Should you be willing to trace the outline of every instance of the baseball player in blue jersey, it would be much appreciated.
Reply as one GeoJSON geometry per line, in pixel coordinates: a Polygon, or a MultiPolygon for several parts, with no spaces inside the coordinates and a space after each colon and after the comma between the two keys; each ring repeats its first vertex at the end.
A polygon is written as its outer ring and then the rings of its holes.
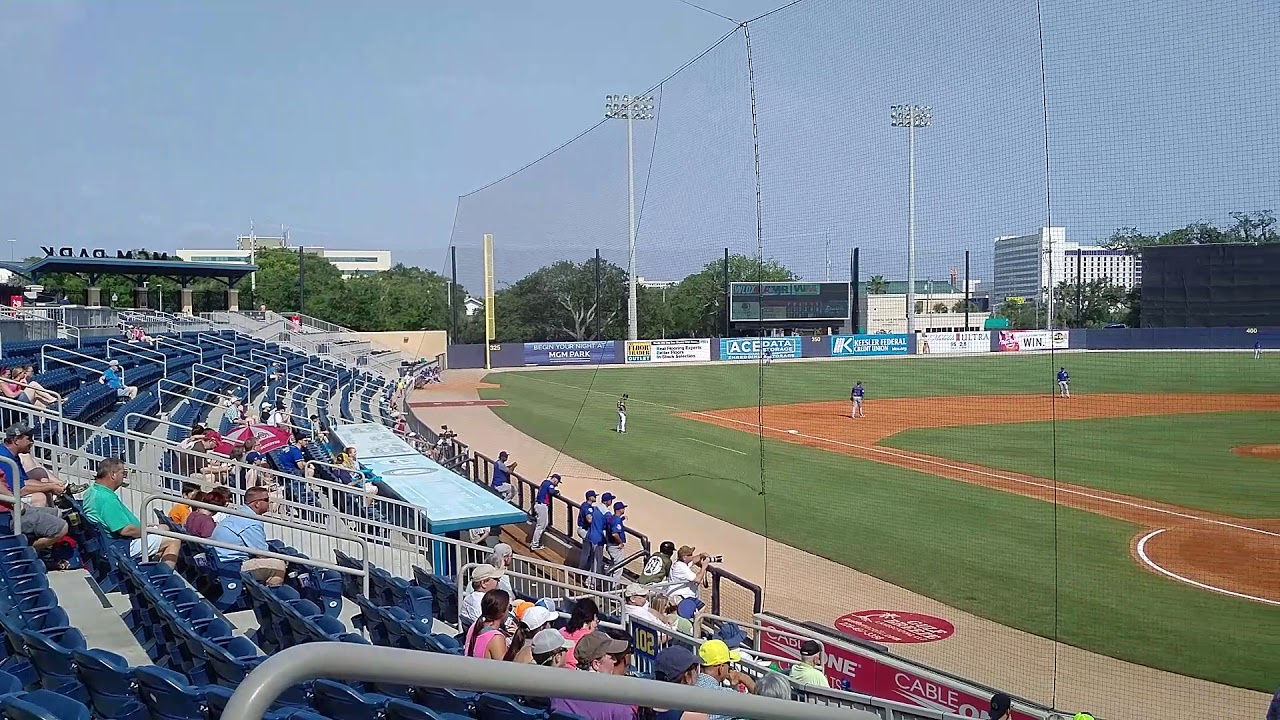
{"type": "Polygon", "coordinates": [[[850,397],[852,406],[851,413],[851,418],[864,417],[863,404],[865,391],[860,380],[852,388],[850,397]]]}
{"type": "Polygon", "coordinates": [[[530,549],[536,550],[542,548],[541,539],[549,524],[550,504],[551,498],[559,494],[558,487],[562,480],[560,474],[552,474],[540,484],[535,497],[535,501],[533,506],[535,525],[531,540],[530,549]]]}
{"type": "Polygon", "coordinates": [[[1070,378],[1069,374],[1065,369],[1065,367],[1061,367],[1057,373],[1057,382],[1060,389],[1060,397],[1070,398],[1069,384],[1070,378]]]}
{"type": "Polygon", "coordinates": [[[1262,348],[1260,339],[1256,339],[1254,346],[1253,358],[1256,360],[1261,359],[1262,353],[1262,348]]]}
{"type": "Polygon", "coordinates": [[[773,354],[771,348],[765,347],[763,351],[763,363],[767,366],[771,365],[773,354]]]}

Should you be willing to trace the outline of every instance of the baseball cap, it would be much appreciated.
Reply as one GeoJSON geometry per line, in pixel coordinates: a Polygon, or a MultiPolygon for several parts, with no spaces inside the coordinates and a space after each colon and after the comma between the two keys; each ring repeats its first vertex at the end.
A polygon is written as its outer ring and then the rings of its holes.
{"type": "Polygon", "coordinates": [[[476,582],[484,580],[501,578],[504,574],[503,570],[492,565],[486,564],[482,564],[477,566],[473,569],[472,578],[472,582],[476,582]]]}
{"type": "Polygon", "coordinates": [[[698,654],[701,665],[708,667],[722,665],[731,662],[730,651],[726,644],[722,641],[713,639],[705,642],[699,647],[698,654]]]}
{"type": "Polygon", "coordinates": [[[522,619],[526,611],[531,608],[534,607],[535,603],[528,601],[522,601],[516,604],[512,612],[518,620],[522,619]]]}
{"type": "Polygon", "coordinates": [[[563,636],[558,630],[552,629],[546,629],[535,634],[532,640],[532,651],[536,654],[546,654],[554,652],[558,650],[574,648],[574,642],[563,636]]]}
{"type": "Polygon", "coordinates": [[[990,717],[998,720],[1003,717],[1005,713],[1009,711],[1011,707],[1011,697],[1004,693],[997,693],[991,697],[990,706],[990,717]]]}
{"type": "Polygon", "coordinates": [[[677,553],[678,558],[680,556],[693,555],[697,549],[695,547],[687,545],[682,545],[679,549],[677,553]]]}
{"type": "Polygon", "coordinates": [[[1093,715],[1088,712],[1081,712],[1074,715],[1074,720],[1095,720],[1093,715]]]}
{"type": "Polygon", "coordinates": [[[614,503],[613,508],[616,511],[625,509],[628,506],[624,502],[620,501],[614,503]]]}
{"type": "Polygon", "coordinates": [[[630,644],[624,640],[615,640],[605,633],[598,631],[594,631],[580,638],[575,645],[574,653],[579,665],[586,665],[607,655],[624,652],[630,648],[630,644]]]}
{"type": "Polygon", "coordinates": [[[601,501],[607,504],[608,503],[614,500],[616,496],[610,492],[605,492],[601,497],[601,501]]]}
{"type": "Polygon", "coordinates": [[[655,678],[662,681],[672,682],[679,678],[691,668],[699,664],[699,658],[693,652],[683,645],[672,645],[658,652],[655,659],[654,670],[655,678]]]}
{"type": "Polygon", "coordinates": [[[817,641],[810,639],[802,642],[800,649],[800,654],[805,657],[815,656],[821,653],[821,646],[817,641]]]}
{"type": "Polygon", "coordinates": [[[692,620],[697,611],[706,606],[701,600],[694,598],[685,598],[677,605],[677,614],[681,617],[690,620],[692,620]]]}
{"type": "Polygon", "coordinates": [[[597,492],[593,490],[589,490],[585,492],[585,497],[588,499],[595,497],[597,497],[597,492]]]}
{"type": "Polygon", "coordinates": [[[648,588],[646,586],[636,583],[631,583],[626,588],[624,592],[624,597],[627,598],[644,595],[647,596],[649,592],[648,588]]]}
{"type": "Polygon", "coordinates": [[[108,366],[114,367],[118,367],[120,364],[118,360],[113,359],[108,362],[108,366]]]}
{"type": "Polygon", "coordinates": [[[556,473],[554,473],[549,476],[549,480],[550,479],[554,481],[559,481],[562,479],[560,474],[556,473]]]}
{"type": "Polygon", "coordinates": [[[675,553],[676,547],[672,541],[663,541],[660,545],[659,552],[663,554],[670,555],[675,553]]]}
{"type": "Polygon", "coordinates": [[[20,437],[33,435],[33,429],[24,423],[18,422],[12,424],[5,429],[4,436],[6,440],[12,440],[20,437]]]}
{"type": "Polygon", "coordinates": [[[524,612],[519,621],[530,629],[538,628],[552,621],[557,617],[556,613],[544,607],[537,605],[533,605],[524,612]]]}

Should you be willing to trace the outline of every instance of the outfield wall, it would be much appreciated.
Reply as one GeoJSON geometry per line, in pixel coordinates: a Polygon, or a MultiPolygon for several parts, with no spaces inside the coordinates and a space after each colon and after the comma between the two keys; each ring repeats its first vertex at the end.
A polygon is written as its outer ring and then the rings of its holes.
{"type": "MultiPolygon", "coordinates": [[[[952,356],[997,353],[1081,350],[1252,350],[1258,341],[1264,351],[1280,351],[1280,327],[1255,328],[1134,328],[923,333],[913,337],[903,334],[880,334],[692,339],[663,339],[632,341],[577,341],[526,343],[493,343],[489,349],[489,363],[492,368],[615,365],[649,366],[693,362],[757,362],[766,357],[776,360],[858,357],[899,357],[917,355],[952,356]]],[[[485,368],[485,345],[451,345],[448,349],[448,368],[485,368]]]]}

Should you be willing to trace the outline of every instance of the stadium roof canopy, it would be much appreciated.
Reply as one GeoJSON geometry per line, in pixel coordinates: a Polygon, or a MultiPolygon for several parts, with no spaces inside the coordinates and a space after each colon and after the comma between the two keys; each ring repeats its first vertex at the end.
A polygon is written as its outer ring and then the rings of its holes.
{"type": "Polygon", "coordinates": [[[113,275],[133,279],[138,286],[151,277],[165,277],[185,286],[198,279],[213,279],[221,281],[229,287],[233,287],[246,276],[258,269],[256,265],[236,263],[188,262],[179,260],[123,258],[49,256],[29,263],[0,262],[0,266],[37,284],[43,275],[54,274],[72,274],[85,276],[90,285],[95,285],[102,276],[113,275]]]}

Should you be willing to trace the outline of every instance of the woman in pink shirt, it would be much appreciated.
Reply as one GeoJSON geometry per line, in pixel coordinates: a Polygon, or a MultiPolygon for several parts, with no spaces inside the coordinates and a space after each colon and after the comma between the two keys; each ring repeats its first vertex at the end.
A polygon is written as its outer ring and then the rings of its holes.
{"type": "Polygon", "coordinates": [[[485,593],[481,600],[481,616],[466,633],[464,645],[465,655],[471,657],[501,660],[505,657],[508,647],[507,637],[504,630],[510,607],[510,596],[505,590],[493,589],[485,593]]]}
{"type": "MultiPolygon", "coordinates": [[[[576,644],[578,640],[595,630],[598,625],[599,608],[595,601],[589,598],[583,598],[576,602],[565,627],[561,629],[562,635],[576,644]]],[[[566,667],[577,668],[577,660],[574,653],[570,653],[566,661],[566,667]]]]}

